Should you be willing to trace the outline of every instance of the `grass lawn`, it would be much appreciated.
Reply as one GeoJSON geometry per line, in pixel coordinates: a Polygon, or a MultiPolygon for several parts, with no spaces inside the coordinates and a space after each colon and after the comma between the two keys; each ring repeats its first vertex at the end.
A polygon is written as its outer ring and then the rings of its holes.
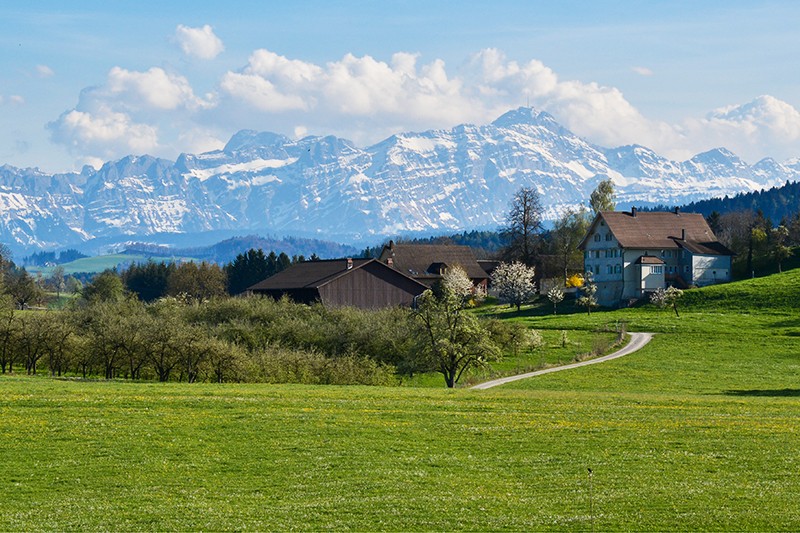
{"type": "Polygon", "coordinates": [[[800,531],[800,330],[800,311],[790,304],[800,278],[798,272],[728,286],[729,300],[716,299],[712,288],[686,295],[679,319],[669,311],[647,308],[555,316],[532,309],[519,314],[496,308],[483,311],[526,323],[548,335],[568,328],[571,336],[623,320],[631,330],[658,332],[653,341],[641,351],[610,362],[526,380],[482,392],[465,389],[183,384],[61,381],[40,378],[0,377],[0,493],[3,497],[0,530],[225,530],[262,529],[451,530],[800,531]],[[760,296],[765,287],[778,287],[770,298],[760,296]]]}

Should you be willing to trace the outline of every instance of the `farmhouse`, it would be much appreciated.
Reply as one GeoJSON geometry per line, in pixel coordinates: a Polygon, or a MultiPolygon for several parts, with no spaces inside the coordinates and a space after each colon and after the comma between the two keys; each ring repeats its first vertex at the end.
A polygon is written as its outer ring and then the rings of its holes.
{"type": "Polygon", "coordinates": [[[476,259],[472,251],[468,246],[452,245],[438,245],[396,244],[392,240],[383,249],[379,258],[380,262],[387,265],[429,287],[443,276],[451,266],[460,266],[465,271],[475,287],[485,291],[487,287],[489,276],[484,268],[476,259]]]}
{"type": "Polygon", "coordinates": [[[324,305],[332,307],[350,306],[369,309],[398,306],[411,306],[415,298],[427,289],[426,286],[374,259],[339,259],[335,260],[309,261],[295,264],[280,272],[248,288],[246,292],[250,294],[263,294],[278,299],[285,295],[298,303],[307,303],[320,302],[324,305]]]}
{"type": "Polygon", "coordinates": [[[597,299],[601,305],[611,306],[642,297],[657,289],[671,285],[683,288],[694,285],[700,286],[730,281],[732,252],[719,242],[701,214],[674,212],[639,212],[633,207],[630,212],[601,212],[597,214],[579,247],[584,253],[584,270],[592,273],[598,288],[597,299]]]}

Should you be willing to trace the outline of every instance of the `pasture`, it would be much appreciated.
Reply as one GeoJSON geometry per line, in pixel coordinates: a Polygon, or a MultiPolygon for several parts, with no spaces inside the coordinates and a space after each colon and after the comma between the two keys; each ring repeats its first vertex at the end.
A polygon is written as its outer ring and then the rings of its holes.
{"type": "Polygon", "coordinates": [[[622,321],[631,329],[659,333],[642,351],[607,363],[518,382],[486,391],[436,388],[181,384],[76,381],[20,377],[0,377],[0,491],[3,495],[0,530],[287,530],[619,530],[800,530],[800,480],[795,469],[800,459],[800,293],[800,273],[789,273],[686,294],[679,319],[671,311],[649,308],[557,315],[497,308],[484,311],[549,332],[568,329],[571,336],[622,321]]]}

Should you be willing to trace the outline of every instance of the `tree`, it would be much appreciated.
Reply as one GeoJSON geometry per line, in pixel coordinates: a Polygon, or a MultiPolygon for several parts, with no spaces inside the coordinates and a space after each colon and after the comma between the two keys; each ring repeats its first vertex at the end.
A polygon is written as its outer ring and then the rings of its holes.
{"type": "Polygon", "coordinates": [[[615,194],[613,181],[609,178],[600,182],[590,196],[590,205],[595,214],[603,211],[615,211],[615,194]]]}
{"type": "Polygon", "coordinates": [[[667,307],[671,307],[674,311],[677,317],[679,317],[677,302],[683,295],[683,291],[675,287],[670,286],[667,289],[661,288],[656,289],[650,296],[650,302],[662,308],[667,307]]]}
{"type": "Polygon", "coordinates": [[[564,300],[564,290],[560,287],[553,287],[547,292],[547,297],[553,304],[554,314],[557,314],[557,304],[564,300]]]}
{"type": "Polygon", "coordinates": [[[451,292],[454,297],[460,298],[465,305],[475,293],[474,286],[471,280],[464,269],[458,265],[449,267],[443,276],[441,282],[445,289],[451,292]]]}
{"type": "MultiPolygon", "coordinates": [[[[237,255],[235,259],[224,268],[228,279],[228,290],[229,294],[234,295],[241,293],[251,286],[275,274],[275,260],[271,266],[262,249],[250,249],[246,253],[237,255]]],[[[312,254],[312,260],[316,257],[312,254]]]]}
{"type": "Polygon", "coordinates": [[[13,267],[7,272],[5,278],[5,290],[12,298],[18,309],[22,310],[30,304],[41,301],[44,295],[42,290],[36,284],[34,278],[31,277],[24,268],[19,268],[13,267]]]}
{"type": "Polygon", "coordinates": [[[225,273],[218,265],[203,261],[199,265],[193,262],[182,264],[169,276],[167,294],[171,296],[184,295],[194,301],[201,301],[223,296],[227,293],[227,281],[225,273]]]}
{"type": "Polygon", "coordinates": [[[526,266],[519,262],[514,262],[510,263],[502,263],[497,267],[492,275],[492,285],[498,291],[500,299],[505,302],[516,307],[518,312],[522,305],[532,298],[535,294],[536,288],[533,280],[535,272],[535,268],[526,266]]]}
{"type": "Polygon", "coordinates": [[[97,302],[114,302],[121,301],[125,296],[125,289],[121,279],[113,270],[106,270],[95,277],[93,281],[82,288],[81,294],[82,298],[90,304],[97,302]]]}
{"type": "Polygon", "coordinates": [[[565,282],[569,277],[570,270],[583,270],[583,256],[578,246],[588,230],[591,223],[588,212],[583,206],[576,210],[571,208],[566,211],[555,223],[551,234],[555,251],[559,258],[560,265],[563,270],[563,275],[565,282]]]}
{"type": "Polygon", "coordinates": [[[52,285],[56,292],[57,297],[60,298],[60,294],[64,291],[66,287],[65,280],[65,271],[63,266],[57,265],[53,270],[50,278],[52,285]]]}
{"type": "Polygon", "coordinates": [[[782,272],[782,265],[783,261],[789,258],[792,252],[790,248],[785,244],[789,237],[789,231],[785,226],[781,225],[772,229],[770,233],[771,246],[770,247],[770,254],[776,263],[778,268],[778,273],[782,272]]]}
{"type": "Polygon", "coordinates": [[[530,267],[534,264],[539,243],[539,234],[542,228],[542,220],[543,210],[539,194],[534,187],[523,187],[514,195],[506,219],[506,226],[500,230],[508,244],[502,254],[508,260],[518,260],[530,267]]]}
{"type": "Polygon", "coordinates": [[[596,307],[598,305],[596,297],[597,287],[593,280],[593,272],[587,271],[584,276],[584,281],[581,290],[581,295],[577,300],[578,305],[584,306],[587,311],[587,315],[590,315],[592,307],[596,307]]]}
{"type": "Polygon", "coordinates": [[[437,297],[431,290],[425,291],[418,299],[418,304],[412,315],[416,328],[416,335],[421,366],[437,371],[444,376],[447,387],[453,388],[467,369],[482,365],[488,360],[499,357],[499,350],[491,340],[489,334],[476,317],[464,310],[465,300],[444,283],[441,295],[437,297]]]}
{"type": "Polygon", "coordinates": [[[132,265],[122,273],[122,279],[125,286],[129,291],[137,295],[139,299],[145,302],[151,302],[166,295],[169,279],[176,268],[174,263],[156,262],[151,260],[146,263],[132,265]]]}

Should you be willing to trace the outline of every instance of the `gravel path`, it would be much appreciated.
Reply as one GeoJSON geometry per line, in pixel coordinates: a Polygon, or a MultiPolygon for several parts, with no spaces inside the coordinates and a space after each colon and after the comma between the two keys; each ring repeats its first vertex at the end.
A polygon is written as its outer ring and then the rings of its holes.
{"type": "Polygon", "coordinates": [[[620,350],[604,356],[576,363],[561,366],[553,367],[541,370],[497,379],[485,382],[471,387],[473,389],[483,390],[515,381],[528,378],[551,373],[595,364],[607,361],[621,357],[637,351],[646,345],[652,338],[652,333],[629,333],[631,338],[629,343],[620,350]]]}

